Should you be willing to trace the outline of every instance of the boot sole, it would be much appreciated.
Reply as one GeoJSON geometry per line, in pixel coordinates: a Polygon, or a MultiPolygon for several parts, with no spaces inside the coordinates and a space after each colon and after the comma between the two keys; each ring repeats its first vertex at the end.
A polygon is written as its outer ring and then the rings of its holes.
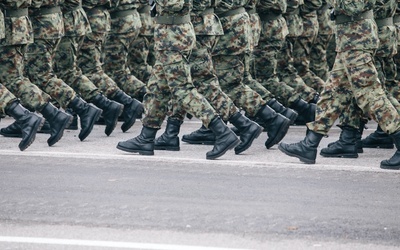
{"type": "Polygon", "coordinates": [[[26,145],[22,147],[20,143],[19,147],[22,152],[23,151],[29,147],[34,141],[36,137],[37,131],[38,131],[43,127],[45,120],[46,119],[40,118],[35,124],[32,128],[32,131],[34,131],[28,138],[26,145]]]}
{"type": "Polygon", "coordinates": [[[139,153],[141,155],[154,155],[154,151],[148,151],[138,150],[134,150],[120,146],[121,145],[117,145],[117,149],[127,152],[132,153],[139,153]]]}
{"type": "Polygon", "coordinates": [[[227,147],[226,146],[225,150],[216,155],[210,156],[206,156],[206,159],[209,160],[213,160],[218,158],[225,154],[227,151],[232,149],[240,144],[240,140],[238,138],[236,141],[231,144],[227,147]]]}
{"type": "Polygon", "coordinates": [[[249,148],[250,148],[254,140],[259,137],[259,135],[263,132],[263,128],[261,127],[259,127],[259,129],[253,133],[253,135],[247,143],[242,149],[238,150],[237,151],[235,147],[235,154],[239,154],[245,151],[249,148]]]}
{"type": "Polygon", "coordinates": [[[199,141],[189,140],[182,138],[182,141],[187,143],[190,144],[208,145],[213,145],[215,144],[215,140],[213,141],[199,141]]]}
{"type": "Polygon", "coordinates": [[[320,155],[327,158],[358,158],[358,154],[353,154],[355,153],[351,154],[325,154],[321,152],[320,155]]]}
{"type": "Polygon", "coordinates": [[[8,134],[0,132],[0,136],[1,135],[5,137],[14,138],[22,138],[22,134],[8,134]]]}
{"type": "Polygon", "coordinates": [[[78,136],[81,141],[82,141],[87,138],[93,129],[94,126],[96,121],[99,119],[102,113],[102,110],[97,110],[96,114],[95,114],[93,119],[89,126],[84,133],[80,133],[78,136]]]}
{"type": "Polygon", "coordinates": [[[376,144],[364,145],[363,143],[363,148],[375,148],[388,149],[392,149],[394,148],[394,144],[376,144]]]}
{"type": "Polygon", "coordinates": [[[311,160],[298,155],[292,153],[283,148],[280,144],[278,147],[279,150],[289,156],[298,158],[301,162],[308,164],[315,164],[316,161],[315,160],[311,160]]]}
{"type": "Polygon", "coordinates": [[[158,146],[154,146],[154,150],[158,150],[173,151],[180,151],[180,147],[168,147],[158,146]]]}
{"type": "Polygon", "coordinates": [[[55,139],[50,140],[50,137],[49,140],[47,141],[48,145],[49,146],[53,146],[55,144],[63,137],[64,131],[72,122],[73,121],[73,117],[71,115],[70,119],[65,120],[63,125],[58,133],[54,138],[55,139]]]}
{"type": "Polygon", "coordinates": [[[390,166],[382,165],[381,163],[380,167],[381,169],[394,170],[400,170],[400,166],[390,166]]]}
{"type": "Polygon", "coordinates": [[[284,138],[288,131],[290,126],[290,120],[286,120],[277,134],[267,145],[267,143],[268,139],[265,144],[265,145],[267,149],[271,148],[273,146],[278,143],[284,138]]]}

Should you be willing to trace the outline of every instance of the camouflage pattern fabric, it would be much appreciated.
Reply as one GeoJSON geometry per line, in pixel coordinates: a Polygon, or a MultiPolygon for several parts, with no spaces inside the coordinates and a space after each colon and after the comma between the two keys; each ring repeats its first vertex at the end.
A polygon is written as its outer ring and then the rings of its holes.
{"type": "Polygon", "coordinates": [[[61,39],[54,57],[54,70],[58,77],[71,86],[84,100],[89,101],[101,92],[98,89],[82,72],[77,63],[78,54],[84,38],[84,35],[91,32],[90,25],[85,12],[81,6],[81,0],[71,0],[63,3],[62,8],[65,34],[61,39]]]}
{"type": "MultiPolygon", "coordinates": [[[[309,129],[321,134],[327,134],[330,128],[338,117],[340,113],[344,112],[350,107],[353,97],[357,105],[362,111],[376,121],[385,132],[389,134],[399,131],[400,127],[400,117],[398,112],[388,98],[378,78],[378,75],[373,60],[373,54],[378,47],[379,42],[377,26],[373,19],[364,19],[359,21],[337,24],[336,35],[336,48],[337,54],[334,66],[317,105],[316,117],[315,121],[307,124],[309,129]]],[[[337,0],[334,6],[336,15],[346,15],[353,16],[372,9],[375,1],[371,0],[366,2],[349,2],[345,0],[337,0]]]]}
{"type": "Polygon", "coordinates": [[[297,70],[299,75],[303,78],[304,82],[310,87],[314,89],[319,93],[322,91],[324,85],[324,81],[311,71],[310,66],[310,57],[311,49],[317,37],[319,25],[317,16],[316,9],[320,8],[322,4],[322,0],[305,0],[304,5],[300,6],[300,14],[302,18],[303,22],[303,33],[294,40],[293,46],[293,50],[294,66],[297,70]]]}
{"type": "MultiPolygon", "coordinates": [[[[188,62],[191,51],[195,45],[195,32],[191,23],[185,23],[181,24],[156,24],[154,31],[154,46],[157,60],[153,68],[152,74],[148,83],[148,91],[144,98],[145,116],[143,120],[143,126],[154,128],[159,128],[166,116],[168,109],[168,104],[171,99],[177,102],[183,109],[201,120],[206,127],[218,115],[209,103],[197,90],[193,85],[188,62]]],[[[192,6],[190,0],[156,0],[159,13],[162,16],[182,16],[190,13],[192,6]]]]}
{"type": "Polygon", "coordinates": [[[103,54],[103,61],[104,63],[103,68],[106,74],[112,78],[117,83],[118,87],[132,97],[139,99],[140,97],[140,91],[145,88],[145,84],[132,74],[127,64],[129,52],[133,42],[136,40],[139,34],[141,26],[142,26],[140,16],[136,9],[139,5],[138,1],[134,0],[125,0],[120,2],[118,6],[110,9],[111,15],[117,15],[111,18],[111,29],[104,45],[103,54]],[[128,13],[120,16],[117,14],[121,12],[128,13]]]}
{"type": "MultiPolygon", "coordinates": [[[[261,36],[258,42],[258,46],[255,47],[253,54],[255,58],[255,66],[254,75],[256,79],[260,84],[271,92],[279,102],[281,102],[284,106],[288,106],[299,99],[300,95],[291,87],[284,82],[280,81],[277,74],[277,57],[279,52],[282,48],[286,37],[288,34],[288,30],[285,19],[281,15],[278,18],[262,20],[261,25],[261,36]]],[[[281,1],[279,4],[274,1],[268,1],[260,0],[259,3],[264,3],[256,9],[264,16],[272,15],[276,15],[277,9],[281,9],[281,14],[286,11],[286,1],[281,1]],[[262,8],[268,3],[267,7],[262,8]]],[[[250,86],[258,92],[257,88],[250,86]]]]}
{"type": "Polygon", "coordinates": [[[255,64],[255,58],[254,51],[258,44],[260,39],[261,31],[261,20],[259,16],[256,12],[256,7],[258,0],[251,0],[245,7],[249,15],[250,23],[250,31],[249,42],[250,44],[249,49],[246,53],[243,61],[244,67],[243,84],[249,87],[259,94],[263,100],[268,101],[275,97],[270,91],[257,80],[255,78],[256,71],[255,64]]]}
{"type": "Polygon", "coordinates": [[[154,38],[153,40],[154,32],[154,19],[150,15],[150,7],[147,0],[141,0],[141,3],[138,9],[142,26],[141,25],[140,31],[138,36],[131,45],[129,52],[127,64],[133,75],[134,75],[140,80],[145,83],[147,83],[151,74],[152,66],[155,62],[154,51],[154,38]]]}
{"type": "Polygon", "coordinates": [[[211,7],[211,1],[204,1],[201,3],[195,3],[191,17],[196,36],[196,44],[192,51],[189,61],[193,83],[196,88],[210,103],[219,114],[224,121],[228,121],[231,116],[239,111],[232,101],[222,90],[219,84],[219,81],[216,75],[212,59],[212,50],[220,36],[223,35],[223,29],[221,24],[217,17],[213,13],[207,14],[200,14],[206,9],[211,7]]]}
{"type": "MultiPolygon", "coordinates": [[[[4,85],[0,84],[0,117],[4,117],[6,113],[5,110],[8,104],[17,99],[4,85]]],[[[3,12],[0,9],[0,37],[1,39],[5,38],[5,33],[4,16],[3,12]]]]}
{"type": "Polygon", "coordinates": [[[397,49],[398,53],[393,56],[394,64],[396,67],[396,72],[395,81],[397,82],[396,86],[390,86],[393,88],[389,91],[391,91],[395,97],[400,95],[400,87],[398,83],[400,82],[400,34],[400,0],[396,0],[396,10],[394,18],[394,24],[396,28],[397,34],[396,41],[397,39],[397,49]]]}
{"type": "Polygon", "coordinates": [[[0,117],[5,117],[6,113],[6,109],[8,105],[9,104],[13,102],[18,99],[4,86],[5,85],[0,84],[0,117]]]}
{"type": "MultiPolygon", "coordinates": [[[[53,60],[57,47],[64,32],[64,26],[62,14],[61,12],[40,15],[42,14],[31,16],[33,31],[34,29],[34,42],[28,45],[26,56],[26,64],[25,71],[30,80],[59,103],[61,107],[66,108],[69,104],[76,96],[76,92],[62,80],[55,75],[53,68],[53,60]]],[[[47,5],[39,5],[44,1],[33,0],[34,6],[45,7],[50,7],[59,4],[59,1],[46,1],[47,5]]],[[[34,9],[30,9],[31,12],[37,11],[34,9]]]]}
{"type": "Polygon", "coordinates": [[[378,25],[378,35],[380,43],[375,55],[375,63],[378,73],[379,78],[388,92],[393,95],[392,90],[397,88],[398,82],[395,80],[397,72],[396,66],[393,57],[398,53],[397,48],[397,31],[395,25],[381,25],[379,21],[388,18],[393,18],[396,11],[397,4],[396,0],[387,0],[389,1],[378,0],[375,5],[374,12],[375,19],[378,25]]]}
{"type": "MultiPolygon", "coordinates": [[[[400,112],[400,104],[398,100],[399,96],[395,96],[396,93],[391,91],[397,86],[395,79],[396,69],[393,58],[393,57],[397,52],[397,37],[396,30],[394,25],[378,25],[378,30],[379,46],[374,56],[375,67],[376,67],[378,73],[378,77],[386,93],[388,98],[394,107],[400,112]]],[[[391,18],[394,16],[396,8],[396,0],[391,0],[389,1],[376,1],[374,12],[375,20],[381,20],[387,18],[391,18]]],[[[349,111],[345,112],[340,115],[340,124],[345,125],[356,126],[360,118],[363,114],[360,112],[349,109],[349,111]]],[[[359,109],[354,104],[352,108],[359,109]]]]}
{"type": "Polygon", "coordinates": [[[328,77],[328,73],[329,69],[327,58],[327,49],[329,42],[333,39],[334,27],[334,23],[330,19],[330,14],[331,10],[330,10],[328,5],[325,0],[321,8],[317,10],[318,24],[319,25],[318,34],[314,43],[311,48],[310,57],[310,70],[316,74],[320,78],[324,81],[326,81],[328,77]]]}
{"type": "Polygon", "coordinates": [[[313,100],[315,95],[318,94],[316,90],[308,86],[304,81],[298,74],[297,70],[294,66],[293,49],[293,44],[297,37],[303,33],[303,23],[301,18],[299,14],[299,7],[304,1],[292,0],[287,0],[287,9],[283,16],[285,18],[288,30],[288,33],[284,41],[280,50],[277,55],[277,61],[276,72],[279,79],[287,85],[293,88],[295,92],[299,94],[301,98],[307,102],[313,100]]]}
{"type": "Polygon", "coordinates": [[[250,50],[250,20],[248,15],[243,7],[247,3],[244,1],[237,1],[236,6],[226,3],[229,1],[221,1],[220,5],[216,6],[216,12],[220,19],[224,33],[220,38],[213,51],[213,59],[214,65],[220,84],[221,88],[234,102],[237,107],[241,108],[251,117],[255,117],[257,113],[266,103],[259,94],[248,86],[244,84],[243,80],[244,72],[244,60],[246,55],[250,50]],[[224,16],[223,13],[233,9],[242,9],[242,11],[236,14],[224,16]]]}
{"type": "Polygon", "coordinates": [[[109,0],[82,0],[82,5],[88,17],[92,32],[85,35],[78,57],[78,66],[82,71],[106,97],[112,99],[116,92],[120,89],[112,78],[105,73],[103,69],[103,63],[101,60],[102,56],[103,46],[111,26],[111,21],[109,12],[107,8],[112,6],[109,0]]]}
{"type": "MultiPolygon", "coordinates": [[[[5,27],[5,38],[0,41],[0,82],[2,82],[7,89],[20,99],[22,105],[32,110],[41,111],[46,104],[51,100],[50,96],[43,92],[24,75],[24,58],[27,44],[33,42],[33,32],[31,22],[28,16],[21,16],[17,17],[5,17],[4,21],[5,27]]],[[[11,8],[16,9],[29,7],[31,1],[25,0],[15,0],[2,3],[4,8],[11,8]]]]}

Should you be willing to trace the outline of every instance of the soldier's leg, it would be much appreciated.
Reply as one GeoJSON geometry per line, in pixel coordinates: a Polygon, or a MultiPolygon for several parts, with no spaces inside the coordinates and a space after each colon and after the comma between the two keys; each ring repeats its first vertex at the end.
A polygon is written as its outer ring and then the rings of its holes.
{"type": "Polygon", "coordinates": [[[301,99],[305,100],[307,102],[315,102],[316,97],[318,96],[318,92],[314,89],[306,85],[304,81],[298,74],[296,68],[292,65],[294,64],[293,53],[293,38],[286,38],[285,42],[283,43],[282,48],[279,52],[277,58],[277,73],[280,80],[284,82],[289,86],[293,88],[295,91],[301,95],[301,99]]]}
{"type": "Polygon", "coordinates": [[[329,43],[332,38],[332,35],[322,35],[318,34],[317,38],[314,44],[312,45],[310,55],[310,70],[313,72],[320,78],[325,82],[328,77],[328,72],[329,70],[327,58],[327,48],[329,43]]]}
{"type": "Polygon", "coordinates": [[[306,136],[303,141],[293,144],[280,143],[279,149],[287,155],[299,158],[303,162],[311,164],[314,164],[317,154],[317,148],[323,136],[328,134],[329,130],[342,112],[348,108],[351,103],[353,96],[353,94],[347,73],[344,68],[346,66],[342,61],[336,60],[335,65],[325,85],[317,105],[315,121],[306,124],[308,129],[306,136]]]}
{"type": "Polygon", "coordinates": [[[282,115],[278,114],[272,109],[267,104],[261,97],[260,95],[248,86],[243,84],[242,79],[243,78],[244,66],[241,58],[245,55],[234,55],[230,56],[224,55],[219,55],[213,57],[215,67],[221,88],[234,102],[237,107],[243,108],[250,118],[251,117],[258,118],[262,120],[268,133],[268,139],[265,144],[268,149],[280,141],[286,134],[291,121],[282,115]]]}
{"type": "Polygon", "coordinates": [[[103,110],[102,115],[105,125],[105,133],[107,136],[111,134],[117,124],[118,116],[122,113],[123,107],[122,105],[105,97],[95,85],[85,76],[77,65],[77,56],[84,37],[64,37],[62,38],[54,57],[54,70],[58,77],[68,84],[86,101],[92,103],[103,110]]]}
{"type": "MultiPolygon", "coordinates": [[[[19,98],[24,106],[42,113],[51,126],[50,138],[48,140],[48,145],[51,146],[60,140],[63,135],[64,129],[72,122],[72,116],[69,115],[61,111],[52,105],[50,96],[45,93],[32,83],[28,78],[24,76],[24,58],[26,47],[26,45],[11,45],[9,46],[0,46],[0,54],[2,55],[0,58],[0,80],[15,96],[19,98]]],[[[17,134],[22,136],[21,125],[20,127],[16,122],[5,128],[1,129],[1,134],[8,136],[17,134]]]]}
{"type": "Polygon", "coordinates": [[[148,58],[150,53],[150,43],[151,37],[142,36],[138,36],[138,37],[133,43],[129,51],[128,59],[127,64],[133,75],[134,75],[143,82],[147,84],[149,80],[151,74],[152,66],[149,62],[148,58]]]}
{"type": "Polygon", "coordinates": [[[112,33],[108,36],[106,41],[104,45],[103,54],[103,61],[104,63],[103,68],[106,74],[108,75],[117,83],[118,87],[130,96],[139,100],[142,100],[144,95],[146,92],[146,87],[144,83],[135,76],[134,76],[129,68],[127,63],[129,51],[132,43],[136,38],[138,33],[136,34],[126,34],[112,33]]]}
{"type": "Polygon", "coordinates": [[[102,111],[96,107],[88,104],[76,94],[74,90],[61,79],[56,76],[53,69],[53,59],[60,40],[58,39],[51,39],[47,40],[43,39],[35,39],[34,43],[28,45],[28,49],[26,55],[26,72],[31,81],[57,101],[65,109],[68,107],[78,114],[80,118],[81,130],[79,134],[80,141],[83,141],[91,132],[95,123],[99,118],[102,111]]]}
{"type": "Polygon", "coordinates": [[[298,73],[303,79],[306,84],[314,89],[319,93],[321,92],[324,86],[324,80],[318,77],[315,73],[310,70],[310,55],[311,49],[317,37],[319,25],[318,24],[318,20],[316,12],[314,14],[302,15],[303,23],[303,33],[295,39],[293,46],[293,50],[294,66],[297,69],[298,73]]]}
{"type": "Polygon", "coordinates": [[[116,83],[105,73],[102,67],[101,57],[102,53],[102,45],[105,38],[103,33],[93,33],[93,32],[85,36],[78,58],[78,65],[82,70],[83,73],[93,82],[106,97],[124,105],[123,113],[122,114],[124,118],[124,122],[121,127],[122,131],[125,132],[131,128],[135,122],[137,118],[142,116],[143,110],[143,105],[137,100],[128,95],[118,87],[116,83]]]}
{"type": "Polygon", "coordinates": [[[35,138],[37,132],[43,125],[44,119],[29,111],[22,106],[14,95],[4,86],[0,83],[0,115],[4,115],[6,114],[12,116],[20,126],[22,131],[22,139],[19,144],[19,149],[22,151],[29,147],[33,142],[35,138]]]}
{"type": "MultiPolygon", "coordinates": [[[[191,75],[194,82],[194,85],[201,94],[205,97],[221,116],[225,122],[230,121],[239,130],[242,144],[235,148],[235,153],[238,154],[244,151],[251,146],[253,140],[259,136],[262,130],[259,126],[242,115],[232,101],[222,90],[220,86],[214,70],[211,54],[211,50],[215,42],[215,36],[197,36],[196,45],[190,56],[191,75]]],[[[205,133],[206,140],[208,141],[209,133],[205,133]]],[[[184,140],[188,139],[186,135],[184,140]]]]}

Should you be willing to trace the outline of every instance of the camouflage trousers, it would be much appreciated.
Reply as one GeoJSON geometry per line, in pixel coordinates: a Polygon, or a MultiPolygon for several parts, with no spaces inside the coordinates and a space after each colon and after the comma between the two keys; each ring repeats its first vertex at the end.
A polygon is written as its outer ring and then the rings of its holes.
{"type": "Polygon", "coordinates": [[[103,64],[101,60],[102,56],[103,43],[107,34],[105,33],[99,33],[93,32],[86,35],[82,44],[78,58],[78,67],[82,70],[83,74],[87,76],[102,93],[107,97],[111,99],[115,94],[120,89],[112,78],[105,73],[103,69],[103,64]]]}
{"type": "Polygon", "coordinates": [[[217,113],[203,95],[201,95],[193,85],[188,62],[188,57],[191,51],[178,51],[156,50],[156,56],[157,60],[153,68],[151,76],[147,86],[148,90],[144,98],[143,104],[145,109],[145,116],[142,121],[144,126],[159,129],[168,111],[169,100],[173,100],[177,105],[181,106],[183,110],[193,115],[202,121],[207,128],[209,124],[217,115],[217,113]]]}
{"type": "Polygon", "coordinates": [[[311,15],[305,19],[303,16],[303,34],[297,37],[294,41],[293,46],[293,50],[294,66],[297,70],[299,76],[303,78],[304,82],[309,86],[314,89],[319,93],[322,91],[324,85],[324,81],[315,74],[310,68],[310,58],[311,50],[316,40],[318,32],[318,20],[316,15],[311,15]]]}
{"type": "Polygon", "coordinates": [[[310,71],[314,73],[325,82],[328,77],[328,73],[329,69],[327,57],[327,51],[328,45],[333,37],[333,35],[321,35],[319,33],[315,41],[311,48],[310,57],[310,71]]]}
{"type": "MultiPolygon", "coordinates": [[[[279,80],[277,73],[277,67],[278,63],[277,58],[279,53],[282,48],[285,41],[284,28],[286,28],[285,20],[283,17],[276,20],[268,20],[262,22],[262,34],[258,42],[258,46],[255,47],[253,52],[254,60],[254,78],[265,88],[280,102],[285,106],[289,106],[294,102],[300,98],[300,94],[296,92],[293,88],[284,82],[279,80]]],[[[259,93],[261,94],[260,90],[256,86],[248,85],[259,93]]]]}
{"type": "Polygon", "coordinates": [[[6,88],[18,98],[21,100],[22,105],[32,110],[41,111],[43,108],[51,99],[49,95],[45,93],[35,85],[26,77],[24,75],[24,57],[26,49],[26,45],[12,45],[8,46],[0,46],[0,82],[2,82],[6,88]]]}
{"type": "Polygon", "coordinates": [[[6,114],[6,109],[8,105],[17,99],[4,85],[0,84],[0,117],[4,117],[6,114]]]}
{"type": "Polygon", "coordinates": [[[249,14],[250,18],[250,34],[249,39],[250,49],[246,53],[243,62],[244,66],[244,70],[243,83],[248,86],[260,95],[263,100],[268,101],[276,97],[270,91],[258,81],[260,79],[255,79],[256,75],[255,56],[254,51],[258,44],[260,39],[261,33],[261,20],[258,14],[254,13],[255,14],[249,14]]]}
{"type": "Polygon", "coordinates": [[[54,58],[54,70],[57,76],[72,87],[84,100],[88,101],[92,100],[95,96],[99,94],[100,92],[96,86],[83,74],[81,69],[77,66],[77,60],[80,48],[84,38],[84,35],[79,37],[63,37],[60,42],[54,58]]]}
{"type": "MultiPolygon", "coordinates": [[[[335,52],[336,46],[336,41],[335,34],[333,34],[333,38],[329,40],[326,53],[327,57],[328,71],[330,71],[333,67],[334,62],[336,57],[336,50],[335,52]]],[[[329,78],[329,75],[328,76],[329,78]]]]}
{"type": "Polygon", "coordinates": [[[139,99],[140,95],[139,93],[142,89],[146,87],[144,83],[131,73],[131,71],[127,64],[129,52],[132,45],[138,36],[139,30],[137,32],[132,34],[126,33],[121,34],[117,33],[110,33],[108,36],[104,45],[103,54],[103,61],[104,63],[103,68],[106,74],[109,76],[117,83],[118,87],[128,94],[130,96],[139,99]]]}
{"type": "Polygon", "coordinates": [[[399,88],[398,83],[396,79],[397,71],[397,66],[394,61],[394,57],[375,57],[375,64],[378,72],[378,76],[381,82],[384,83],[385,88],[388,92],[389,93],[394,96],[400,100],[400,97],[398,89],[399,88]]]}
{"type": "MultiPolygon", "coordinates": [[[[396,69],[395,82],[399,83],[400,81],[400,24],[398,21],[395,25],[397,33],[397,54],[394,55],[393,58],[396,69]]],[[[399,84],[396,84],[396,86],[393,86],[392,93],[394,93],[395,96],[399,96],[400,94],[400,88],[399,84]]]]}
{"type": "MultiPolygon", "coordinates": [[[[399,92],[395,90],[398,89],[398,82],[395,80],[397,72],[396,71],[396,66],[394,62],[393,57],[397,52],[397,47],[396,34],[394,26],[384,26],[379,29],[379,33],[380,44],[378,49],[375,53],[374,59],[375,67],[378,73],[378,77],[381,84],[388,98],[392,104],[398,111],[400,114],[399,92]]],[[[355,110],[350,110],[341,114],[340,119],[340,124],[352,126],[356,125],[361,117],[367,116],[361,112],[357,105],[353,105],[355,110]]]]}
{"type": "Polygon", "coordinates": [[[286,37],[285,41],[282,46],[282,47],[277,56],[277,69],[276,67],[278,77],[281,81],[285,83],[289,86],[293,88],[296,92],[300,94],[300,97],[304,100],[308,102],[314,99],[314,96],[319,93],[314,89],[307,85],[304,81],[298,74],[297,70],[294,66],[293,51],[293,43],[295,38],[291,37],[286,37]]]}
{"type": "Polygon", "coordinates": [[[213,57],[214,67],[216,71],[222,91],[226,93],[234,102],[234,104],[239,108],[243,108],[249,117],[254,117],[258,112],[266,103],[258,93],[245,84],[243,80],[245,67],[244,62],[243,64],[246,55],[250,50],[250,46],[251,40],[249,40],[250,28],[249,14],[245,13],[221,18],[221,23],[223,27],[224,35],[221,36],[213,51],[213,57]]]}
{"type": "Polygon", "coordinates": [[[334,123],[341,113],[345,112],[352,113],[352,105],[356,104],[364,114],[366,114],[376,121],[386,133],[391,134],[400,130],[400,116],[396,109],[388,98],[378,78],[377,72],[373,63],[372,52],[360,51],[346,51],[337,53],[335,63],[318,102],[315,121],[307,124],[309,129],[321,134],[327,134],[334,123]]]}
{"type": "Polygon", "coordinates": [[[35,39],[34,43],[28,45],[26,56],[26,63],[25,70],[27,75],[33,83],[37,85],[41,89],[52,97],[62,108],[66,108],[69,104],[77,95],[73,89],[62,80],[55,75],[53,68],[53,59],[59,43],[61,39],[35,39]]]}
{"type": "Polygon", "coordinates": [[[131,47],[130,47],[127,64],[133,75],[134,75],[140,80],[145,83],[147,83],[149,79],[151,74],[152,66],[155,62],[155,59],[153,51],[154,47],[154,41],[152,37],[146,36],[141,36],[139,35],[137,39],[134,40],[131,47]]]}
{"type": "Polygon", "coordinates": [[[394,57],[398,52],[397,46],[398,46],[398,37],[397,31],[395,26],[390,25],[388,26],[383,26],[378,28],[378,34],[380,42],[379,47],[375,55],[375,64],[378,71],[378,76],[382,83],[383,83],[384,87],[390,96],[394,96],[395,99],[400,100],[399,89],[398,81],[396,80],[397,74],[397,66],[394,57]]]}
{"type": "MultiPolygon", "coordinates": [[[[231,116],[240,110],[235,106],[233,102],[222,90],[215,72],[212,60],[211,53],[212,48],[215,44],[216,40],[216,36],[202,36],[198,35],[196,38],[196,44],[189,58],[189,62],[191,75],[194,85],[200,94],[202,94],[219,114],[224,121],[228,121],[231,116]]],[[[172,116],[178,119],[183,119],[184,115],[183,109],[176,105],[173,105],[172,109],[173,111],[172,116]]]]}

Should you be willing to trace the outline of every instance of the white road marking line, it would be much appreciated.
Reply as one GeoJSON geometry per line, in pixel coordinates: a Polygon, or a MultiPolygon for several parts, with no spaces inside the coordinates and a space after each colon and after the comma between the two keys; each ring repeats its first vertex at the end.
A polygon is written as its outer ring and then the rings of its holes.
{"type": "Polygon", "coordinates": [[[95,247],[124,248],[137,249],[160,250],[246,250],[246,249],[206,247],[197,246],[181,245],[158,244],[144,243],[127,242],[105,241],[79,240],[73,239],[46,238],[30,237],[18,237],[4,236],[0,236],[0,242],[19,243],[43,244],[58,245],[88,246],[95,247]]]}

